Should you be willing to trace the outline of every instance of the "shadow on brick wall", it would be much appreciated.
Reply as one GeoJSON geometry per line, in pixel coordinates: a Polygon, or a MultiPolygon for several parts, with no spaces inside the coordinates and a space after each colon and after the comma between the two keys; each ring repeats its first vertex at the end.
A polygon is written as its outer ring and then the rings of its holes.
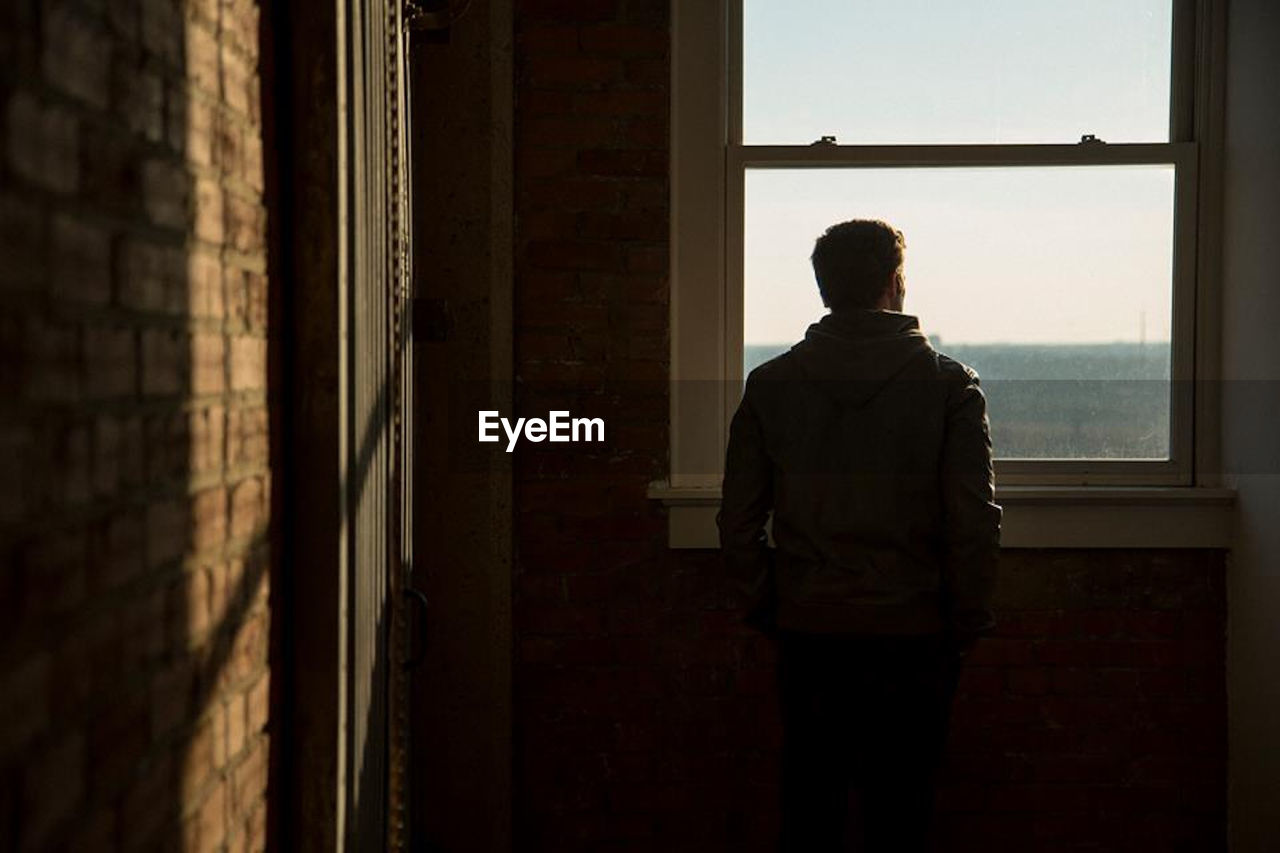
{"type": "Polygon", "coordinates": [[[0,618],[5,624],[0,686],[0,848],[17,850],[256,849],[264,845],[267,779],[269,490],[265,256],[257,10],[252,0],[178,3],[171,0],[122,0],[105,4],[24,0],[0,10],[0,94],[3,152],[0,168],[0,288],[0,481],[0,618]]]}

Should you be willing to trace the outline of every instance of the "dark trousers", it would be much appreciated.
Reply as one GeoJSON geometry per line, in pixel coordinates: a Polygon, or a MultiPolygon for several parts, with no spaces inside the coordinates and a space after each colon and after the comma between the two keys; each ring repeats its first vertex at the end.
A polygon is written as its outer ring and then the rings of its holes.
{"type": "Polygon", "coordinates": [[[941,635],[915,636],[829,635],[779,632],[779,691],[784,732],[782,764],[782,835],[779,849],[787,853],[855,850],[906,853],[928,850],[935,770],[941,759],[962,657],[941,635]]]}

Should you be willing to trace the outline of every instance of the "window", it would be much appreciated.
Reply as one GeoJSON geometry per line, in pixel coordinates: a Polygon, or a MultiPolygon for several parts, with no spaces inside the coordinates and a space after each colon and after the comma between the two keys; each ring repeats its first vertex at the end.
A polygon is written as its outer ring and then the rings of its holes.
{"type": "Polygon", "coordinates": [[[987,393],[1000,483],[1176,485],[1193,484],[1194,361],[1201,146],[1209,111],[1194,109],[1204,70],[1203,26],[1197,41],[1196,4],[1187,0],[1058,3],[1053,0],[995,0],[985,3],[724,0],[714,4],[673,3],[673,300],[672,487],[718,485],[727,426],[750,368],[794,343],[823,311],[807,260],[815,238],[836,220],[881,217],[903,230],[907,241],[907,313],[916,314],[938,348],[978,369],[987,393]]]}

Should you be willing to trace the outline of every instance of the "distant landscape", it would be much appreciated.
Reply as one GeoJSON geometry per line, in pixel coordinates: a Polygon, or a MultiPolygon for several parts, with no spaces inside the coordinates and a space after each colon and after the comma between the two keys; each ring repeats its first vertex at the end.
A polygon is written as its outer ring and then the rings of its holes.
{"type": "MultiPolygon", "coordinates": [[[[1002,458],[1104,458],[1167,459],[1169,447],[1170,353],[1169,342],[1085,344],[949,344],[933,341],[935,348],[977,370],[987,399],[996,456],[1002,458]]],[[[744,348],[744,373],[788,349],[791,344],[749,345],[744,348]]]]}

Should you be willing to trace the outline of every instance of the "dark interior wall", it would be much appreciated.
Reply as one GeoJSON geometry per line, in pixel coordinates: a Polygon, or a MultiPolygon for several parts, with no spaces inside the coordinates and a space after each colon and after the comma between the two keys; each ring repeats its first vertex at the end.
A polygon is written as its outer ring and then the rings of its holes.
{"type": "Polygon", "coordinates": [[[511,414],[512,90],[511,45],[512,12],[509,0],[493,0],[470,7],[445,34],[421,32],[414,37],[411,63],[415,295],[425,305],[415,347],[417,364],[414,520],[418,550],[412,583],[426,594],[429,614],[419,633],[425,644],[422,661],[412,672],[412,839],[457,853],[511,848],[511,459],[475,442],[476,414],[481,408],[511,414]]]}
{"type": "Polygon", "coordinates": [[[1229,482],[1238,490],[1236,542],[1229,588],[1230,615],[1229,693],[1231,698],[1231,849],[1247,853],[1275,848],[1280,831],[1280,725],[1280,683],[1276,676],[1276,650],[1280,643],[1280,527],[1275,523],[1280,507],[1280,353],[1280,338],[1274,332],[1280,316],[1280,244],[1272,236],[1280,209],[1280,111],[1275,106],[1274,86],[1280,75],[1280,6],[1266,0],[1233,0],[1228,5],[1223,234],[1223,451],[1229,482]]]}
{"type": "MultiPolygon", "coordinates": [[[[771,850],[779,732],[773,691],[771,646],[738,625],[713,552],[668,551],[662,509],[644,496],[648,481],[666,476],[668,340],[668,11],[662,0],[517,0],[516,7],[515,357],[518,415],[542,417],[555,408],[607,419],[606,447],[523,445],[515,453],[515,839],[521,850],[771,850]]],[[[1008,551],[999,600],[1000,630],[980,646],[962,683],[940,806],[946,849],[998,849],[1032,836],[1035,850],[1222,850],[1225,836],[1224,553],[1207,551],[1008,551]]]]}
{"type": "Polygon", "coordinates": [[[272,465],[268,453],[267,313],[257,5],[251,0],[77,2],[21,0],[0,8],[0,467],[0,848],[8,850],[261,849],[265,836],[269,701],[267,536],[272,465]]]}

